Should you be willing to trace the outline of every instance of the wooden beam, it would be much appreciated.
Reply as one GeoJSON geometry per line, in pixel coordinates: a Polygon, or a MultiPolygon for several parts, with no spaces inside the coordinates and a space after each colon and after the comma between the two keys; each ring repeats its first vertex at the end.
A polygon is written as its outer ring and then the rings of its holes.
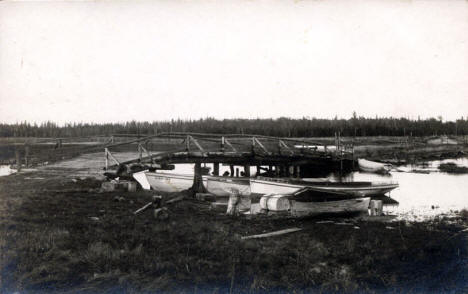
{"type": "Polygon", "coordinates": [[[260,147],[265,153],[270,154],[270,153],[264,145],[255,137],[253,137],[254,142],[259,146],[260,146],[260,147]]]}
{"type": "Polygon", "coordinates": [[[213,162],[214,167],[213,171],[213,175],[218,176],[219,176],[219,162],[215,162],[214,164],[213,162]]]}
{"type": "Polygon", "coordinates": [[[142,156],[142,147],[140,143],[139,142],[138,147],[139,159],[141,162],[142,156]]]}
{"type": "Polygon", "coordinates": [[[261,234],[253,235],[241,237],[241,240],[253,239],[258,238],[264,238],[268,237],[277,236],[289,233],[296,232],[302,230],[302,228],[297,228],[298,227],[294,228],[285,229],[277,231],[261,234]]]}
{"type": "Polygon", "coordinates": [[[235,152],[237,152],[237,149],[233,147],[233,145],[225,138],[224,137],[224,141],[226,144],[227,145],[235,152]]]}
{"type": "Polygon", "coordinates": [[[234,177],[234,172],[235,174],[234,170],[234,166],[232,165],[230,165],[230,177],[234,177]]]}
{"type": "Polygon", "coordinates": [[[152,154],[144,147],[140,144],[140,145],[142,149],[147,155],[147,156],[151,158],[152,154]]]}
{"type": "Polygon", "coordinates": [[[250,165],[244,165],[244,176],[246,177],[250,177],[250,165]]]}
{"type": "Polygon", "coordinates": [[[201,152],[205,152],[205,151],[195,138],[191,137],[193,136],[188,136],[189,139],[193,141],[196,146],[201,152]]]}
{"type": "Polygon", "coordinates": [[[294,152],[288,145],[283,142],[283,140],[279,140],[278,143],[279,141],[279,150],[281,154],[281,147],[285,148],[286,149],[291,153],[289,154],[294,154],[294,152]]]}
{"type": "Polygon", "coordinates": [[[105,170],[108,170],[109,166],[109,162],[107,161],[109,161],[108,150],[109,149],[105,148],[105,170]]]}
{"type": "Polygon", "coordinates": [[[201,163],[197,163],[195,164],[194,173],[194,179],[192,187],[193,195],[194,197],[196,193],[205,193],[207,192],[205,187],[203,183],[201,168],[201,163]]]}
{"type": "Polygon", "coordinates": [[[112,154],[108,149],[109,148],[105,148],[106,151],[108,156],[111,156],[109,157],[117,163],[115,164],[118,164],[119,166],[120,163],[112,154]]]}

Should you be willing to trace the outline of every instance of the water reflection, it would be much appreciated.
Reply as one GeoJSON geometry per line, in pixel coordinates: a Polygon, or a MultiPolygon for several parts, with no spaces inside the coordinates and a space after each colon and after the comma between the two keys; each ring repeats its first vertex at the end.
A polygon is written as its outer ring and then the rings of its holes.
{"type": "Polygon", "coordinates": [[[6,176],[16,172],[16,170],[11,169],[9,165],[0,165],[0,176],[6,176]]]}
{"type": "Polygon", "coordinates": [[[415,218],[428,217],[444,213],[450,214],[451,212],[467,208],[468,210],[468,174],[458,175],[444,173],[438,171],[439,164],[451,162],[461,166],[468,166],[468,159],[466,158],[433,161],[428,162],[423,165],[411,165],[403,166],[399,169],[406,172],[392,172],[390,176],[384,176],[375,174],[355,172],[345,177],[347,181],[397,181],[400,187],[390,192],[390,196],[400,203],[398,207],[386,207],[387,213],[394,213],[415,218]],[[411,172],[417,167],[417,171],[421,169],[431,172],[427,174],[415,173],[411,172]]]}

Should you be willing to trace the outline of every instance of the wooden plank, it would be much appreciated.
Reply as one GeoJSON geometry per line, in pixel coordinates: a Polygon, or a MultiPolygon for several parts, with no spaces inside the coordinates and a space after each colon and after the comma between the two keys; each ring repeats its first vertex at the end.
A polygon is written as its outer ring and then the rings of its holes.
{"type": "Polygon", "coordinates": [[[152,154],[145,148],[140,144],[140,145],[142,149],[147,155],[147,156],[151,158],[152,156],[152,154]]]}
{"type": "Polygon", "coordinates": [[[196,146],[201,152],[205,152],[204,148],[200,145],[196,139],[191,136],[188,136],[189,139],[193,141],[196,146]]]}
{"type": "Polygon", "coordinates": [[[107,152],[107,153],[111,158],[112,159],[117,163],[115,164],[120,164],[120,162],[114,157],[110,151],[106,148],[107,152]]]}
{"type": "Polygon", "coordinates": [[[234,152],[237,152],[237,149],[233,147],[233,146],[225,137],[224,140],[225,144],[229,146],[234,152]]]}
{"type": "Polygon", "coordinates": [[[153,205],[153,202],[150,202],[144,205],[144,206],[140,208],[135,211],[134,210],[134,215],[136,215],[146,210],[153,205]]]}
{"type": "Polygon", "coordinates": [[[262,143],[255,137],[253,137],[254,142],[259,146],[260,146],[260,147],[265,153],[270,154],[270,153],[262,143]]]}
{"type": "Polygon", "coordinates": [[[292,150],[291,149],[287,144],[285,144],[283,140],[279,140],[279,143],[280,145],[288,150],[292,150]]]}
{"type": "Polygon", "coordinates": [[[185,196],[183,195],[181,195],[170,199],[166,201],[164,201],[164,204],[169,204],[181,201],[185,199],[185,196]]]}
{"type": "Polygon", "coordinates": [[[294,154],[294,152],[288,145],[283,142],[283,140],[279,140],[278,143],[279,141],[279,148],[281,152],[281,147],[283,147],[291,153],[289,154],[294,154]]]}
{"type": "Polygon", "coordinates": [[[302,228],[299,228],[295,227],[297,228],[293,228],[285,229],[281,230],[267,233],[254,235],[246,236],[241,237],[242,240],[253,239],[260,238],[264,238],[268,237],[277,236],[289,233],[296,232],[302,230],[302,228]]]}

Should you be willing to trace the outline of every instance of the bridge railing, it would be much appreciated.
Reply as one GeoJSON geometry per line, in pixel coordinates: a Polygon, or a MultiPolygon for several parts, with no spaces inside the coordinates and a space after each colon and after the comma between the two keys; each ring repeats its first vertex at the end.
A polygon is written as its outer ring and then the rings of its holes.
{"type": "MultiPolygon", "coordinates": [[[[331,146],[308,139],[283,138],[259,135],[243,134],[221,134],[199,133],[175,132],[169,132],[143,137],[139,136],[135,139],[130,140],[118,143],[114,143],[114,136],[117,137],[120,135],[114,135],[105,149],[106,165],[107,169],[109,165],[111,159],[116,165],[124,163],[135,162],[142,162],[155,163],[155,161],[170,157],[171,154],[179,156],[199,156],[204,157],[216,155],[217,156],[267,156],[271,157],[276,156],[284,157],[319,156],[332,156],[339,157],[344,155],[347,151],[344,145],[331,146]],[[125,145],[135,145],[138,152],[138,158],[131,161],[121,162],[112,154],[112,150],[125,145]],[[163,153],[153,153],[151,148],[160,145],[162,140],[164,143],[171,142],[170,149],[163,153]]],[[[123,137],[130,138],[137,136],[123,135],[123,137]]]]}

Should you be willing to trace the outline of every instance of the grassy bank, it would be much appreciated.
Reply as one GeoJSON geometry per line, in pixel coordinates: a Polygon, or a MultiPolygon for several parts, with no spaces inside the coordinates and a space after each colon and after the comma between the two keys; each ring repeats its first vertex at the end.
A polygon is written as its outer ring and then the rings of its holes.
{"type": "Polygon", "coordinates": [[[153,193],[141,191],[133,193],[123,192],[99,193],[99,181],[91,179],[73,179],[38,172],[0,178],[0,202],[1,290],[5,293],[52,293],[134,293],[165,292],[238,293],[242,292],[263,293],[279,292],[372,293],[460,293],[467,290],[468,257],[467,234],[461,231],[468,225],[467,215],[461,215],[451,222],[441,219],[428,223],[410,223],[404,222],[384,223],[345,219],[323,224],[319,219],[287,220],[239,217],[233,218],[209,209],[207,205],[193,201],[183,201],[169,207],[171,217],[166,221],[155,221],[149,211],[135,217],[132,212],[149,201],[153,193]],[[241,236],[277,230],[294,226],[301,227],[303,231],[272,238],[241,241],[241,236]],[[124,197],[117,202],[116,196],[124,197]]]}

